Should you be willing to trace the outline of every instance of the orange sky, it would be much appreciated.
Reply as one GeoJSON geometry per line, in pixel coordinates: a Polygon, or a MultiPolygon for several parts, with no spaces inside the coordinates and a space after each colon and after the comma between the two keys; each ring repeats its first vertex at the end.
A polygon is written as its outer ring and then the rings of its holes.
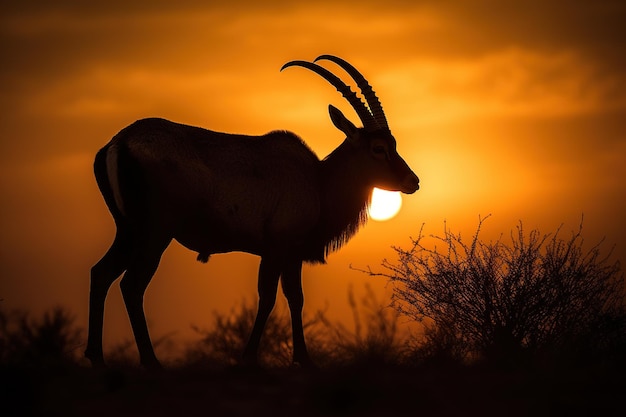
{"type": "MultiPolygon", "coordinates": [[[[285,62],[329,53],[347,58],[366,74],[382,101],[402,155],[421,178],[421,191],[404,198],[402,212],[390,222],[371,222],[325,266],[305,267],[306,313],[325,307],[333,318],[347,315],[347,291],[351,284],[359,295],[367,282],[384,294],[384,281],[368,277],[348,267],[378,266],[383,258],[394,258],[390,245],[406,246],[424,222],[426,234],[441,232],[445,219],[450,229],[470,235],[480,215],[493,214],[485,226],[485,237],[507,234],[519,221],[548,233],[563,223],[566,232],[576,228],[584,212],[586,240],[595,242],[605,235],[608,248],[615,243],[617,256],[626,260],[626,43],[626,6],[621,2],[522,1],[424,2],[394,1],[378,2],[278,2],[134,1],[110,1],[99,4],[70,0],[52,2],[31,0],[3,4],[0,19],[1,52],[0,139],[0,297],[3,308],[24,308],[38,312],[58,304],[70,307],[83,327],[86,323],[89,269],[109,247],[115,228],[96,187],[91,166],[95,152],[123,127],[140,117],[155,116],[226,132],[260,134],[276,129],[289,129],[302,136],[321,158],[344,139],[328,120],[327,104],[337,105],[356,122],[356,116],[335,90],[305,70],[277,71],[285,62]]],[[[255,299],[257,258],[240,254],[214,256],[207,266],[195,262],[195,254],[172,244],[145,298],[148,320],[154,337],[175,331],[188,337],[190,324],[208,325],[213,310],[227,312],[244,298],[255,299]]],[[[105,330],[110,344],[130,334],[117,284],[110,293],[105,330]]]]}

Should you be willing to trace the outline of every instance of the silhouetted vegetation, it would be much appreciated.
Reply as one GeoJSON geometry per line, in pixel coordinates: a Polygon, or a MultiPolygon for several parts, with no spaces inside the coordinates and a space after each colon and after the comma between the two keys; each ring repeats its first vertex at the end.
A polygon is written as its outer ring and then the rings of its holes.
{"type": "MultiPolygon", "coordinates": [[[[535,367],[626,366],[626,317],[624,279],[619,263],[601,252],[601,243],[586,249],[581,227],[565,239],[560,227],[554,234],[542,234],[536,230],[526,233],[521,223],[508,237],[486,242],[480,240],[483,218],[469,242],[445,227],[443,236],[433,236],[436,246],[427,248],[422,231],[409,250],[397,248],[398,261],[383,261],[388,273],[381,273],[393,282],[392,308],[385,308],[367,285],[365,296],[357,301],[351,289],[347,299],[353,313],[353,326],[331,321],[323,310],[304,319],[304,326],[312,357],[324,369],[346,366],[461,366],[485,363],[505,369],[535,367]],[[398,329],[400,314],[422,324],[424,332],[410,338],[398,329]]],[[[25,312],[0,310],[0,365],[4,367],[53,367],[79,363],[84,348],[83,331],[75,326],[73,316],[61,308],[56,308],[35,319],[25,312]]],[[[201,339],[186,346],[183,355],[169,365],[207,369],[226,369],[239,363],[255,319],[256,306],[244,302],[228,314],[214,313],[214,321],[206,328],[194,327],[201,339]]],[[[260,348],[259,361],[264,368],[290,368],[293,349],[290,318],[286,306],[279,303],[267,324],[260,348]]],[[[109,349],[109,365],[128,369],[137,359],[131,340],[109,349]]],[[[155,346],[173,344],[169,335],[156,340],[155,346]]]]}
{"type": "MultiPolygon", "coordinates": [[[[324,311],[319,311],[308,320],[305,316],[304,325],[311,354],[318,364],[325,368],[329,367],[366,364],[384,364],[399,363],[403,350],[404,342],[398,330],[398,314],[395,310],[383,307],[370,287],[366,285],[366,294],[358,304],[351,289],[347,297],[353,314],[354,331],[342,323],[330,321],[324,311]]],[[[257,308],[244,300],[237,309],[232,310],[229,315],[215,312],[213,322],[208,328],[192,327],[202,338],[190,346],[179,363],[189,366],[218,369],[238,365],[244,348],[253,326],[257,308]]],[[[288,311],[283,303],[278,303],[277,307],[268,320],[259,350],[259,363],[266,368],[289,368],[292,363],[292,331],[288,311]]]]}
{"type": "MultiPolygon", "coordinates": [[[[385,308],[367,285],[365,296],[357,301],[351,289],[347,299],[353,313],[353,327],[329,320],[325,312],[319,311],[303,321],[312,357],[321,368],[368,365],[387,366],[461,366],[485,363],[503,368],[573,366],[626,366],[626,316],[624,282],[619,263],[601,252],[601,243],[586,249],[581,227],[565,239],[560,227],[554,234],[542,234],[536,230],[526,233],[521,223],[508,237],[486,242],[480,240],[483,218],[469,242],[445,227],[443,236],[433,236],[436,246],[427,248],[422,231],[409,250],[396,248],[399,260],[382,262],[388,272],[381,274],[393,282],[392,308],[385,308]],[[410,338],[398,329],[400,314],[422,324],[424,332],[410,338]]],[[[54,308],[35,319],[25,312],[0,310],[0,365],[4,367],[52,367],[79,363],[84,345],[82,329],[75,327],[73,315],[61,308],[54,308]]],[[[201,338],[185,347],[184,355],[169,365],[207,369],[225,369],[238,364],[254,323],[256,306],[244,302],[228,314],[214,313],[214,321],[206,328],[194,327],[201,338]]],[[[293,349],[290,318],[286,306],[279,304],[267,323],[259,354],[259,363],[266,368],[290,368],[293,349]]],[[[137,361],[132,341],[127,341],[109,350],[109,365],[125,368],[137,361]]],[[[173,344],[169,335],[156,340],[155,346],[173,344]]]]}
{"type": "Polygon", "coordinates": [[[405,335],[398,329],[398,321],[399,315],[396,310],[386,307],[379,301],[371,287],[366,285],[366,293],[358,303],[351,288],[348,294],[348,301],[352,311],[354,330],[350,330],[347,326],[339,322],[333,323],[321,312],[316,315],[324,326],[323,337],[325,344],[324,348],[319,356],[325,358],[327,363],[357,366],[362,365],[373,366],[398,364],[402,362],[405,351],[405,335]]]}
{"type": "MultiPolygon", "coordinates": [[[[35,318],[23,312],[0,313],[0,414],[4,416],[47,415],[146,415],[300,415],[304,416],[349,415],[474,415],[497,416],[614,414],[623,406],[620,399],[625,385],[623,367],[554,368],[550,367],[500,367],[496,370],[467,364],[468,357],[485,359],[489,350],[472,354],[466,341],[472,338],[459,338],[457,327],[434,322],[428,325],[425,336],[408,345],[398,310],[382,306],[372,290],[366,287],[365,295],[359,298],[349,291],[348,301],[352,309],[354,326],[332,322],[320,311],[304,321],[312,357],[321,368],[317,373],[291,367],[292,340],[288,309],[280,303],[270,318],[260,351],[262,370],[236,367],[253,324],[256,306],[245,302],[228,314],[215,313],[213,323],[206,329],[196,328],[201,339],[187,346],[184,355],[161,372],[145,372],[137,368],[137,354],[132,340],[119,344],[107,353],[110,369],[94,369],[78,365],[84,345],[82,334],[67,311],[57,308],[35,318]]],[[[567,339],[569,353],[573,347],[578,356],[619,365],[617,352],[624,348],[624,311],[616,303],[614,310],[601,309],[600,319],[591,321],[567,339]],[[586,332],[594,334],[592,339],[579,340],[586,332]]],[[[530,348],[522,344],[521,352],[504,358],[517,358],[524,364],[530,348]]],[[[172,343],[171,336],[163,336],[155,345],[172,343]]],[[[611,305],[613,298],[608,297],[604,304],[611,305]]],[[[525,239],[524,245],[537,248],[525,239]]]]}
{"type": "MultiPolygon", "coordinates": [[[[201,337],[200,341],[192,345],[186,352],[184,362],[205,367],[220,368],[237,365],[241,361],[241,356],[250,335],[255,319],[257,307],[244,300],[238,308],[233,310],[228,314],[214,313],[214,320],[209,328],[192,327],[201,337]]],[[[281,304],[267,321],[259,352],[259,363],[263,366],[272,368],[279,367],[287,367],[291,364],[292,346],[290,317],[281,304]]],[[[304,328],[310,328],[311,322],[305,322],[304,328]]]]}
{"type": "Polygon", "coordinates": [[[469,242],[445,227],[443,236],[432,236],[441,247],[427,248],[422,231],[409,250],[395,248],[398,255],[397,262],[384,261],[388,277],[394,285],[393,305],[403,314],[425,325],[425,337],[418,342],[414,353],[417,359],[426,360],[472,363],[481,362],[499,366],[525,366],[531,364],[539,366],[623,363],[626,350],[626,316],[624,302],[624,280],[618,262],[610,260],[610,252],[602,256],[600,243],[586,250],[581,227],[568,238],[561,238],[561,227],[553,234],[541,234],[537,229],[526,234],[521,223],[510,236],[510,243],[506,243],[501,236],[497,241],[483,242],[478,238],[484,219],[480,219],[477,231],[469,242]]]}
{"type": "MultiPolygon", "coordinates": [[[[261,370],[237,367],[254,322],[256,306],[245,301],[228,314],[216,313],[207,328],[195,327],[200,339],[185,346],[183,353],[162,372],[145,372],[137,368],[137,354],[133,340],[120,343],[107,352],[109,369],[83,367],[84,332],[74,324],[73,315],[59,307],[36,317],[24,312],[0,310],[0,414],[10,416],[37,415],[199,415],[403,415],[474,415],[497,416],[618,414],[625,385],[626,317],[624,306],[624,280],[618,264],[602,253],[598,244],[586,250],[580,230],[563,239],[561,229],[548,236],[535,231],[525,234],[521,223],[509,239],[484,242],[479,239],[483,219],[469,242],[445,228],[443,236],[434,236],[439,248],[427,248],[421,232],[409,250],[397,249],[398,262],[384,261],[388,274],[395,288],[391,307],[384,307],[369,286],[359,299],[351,288],[347,298],[353,314],[352,325],[330,321],[323,310],[305,318],[304,324],[311,355],[321,369],[315,372],[293,368],[291,327],[287,306],[280,302],[270,318],[259,350],[261,370]],[[402,329],[403,315],[424,325],[424,332],[410,338],[402,329]]],[[[169,334],[158,339],[154,346],[167,350],[174,341],[169,334]]]]}
{"type": "Polygon", "coordinates": [[[21,311],[6,312],[0,308],[0,365],[7,366],[17,366],[38,367],[57,366],[75,362],[81,352],[79,348],[83,345],[82,331],[74,325],[74,317],[60,306],[44,313],[41,318],[33,318],[28,313],[21,311]]]}

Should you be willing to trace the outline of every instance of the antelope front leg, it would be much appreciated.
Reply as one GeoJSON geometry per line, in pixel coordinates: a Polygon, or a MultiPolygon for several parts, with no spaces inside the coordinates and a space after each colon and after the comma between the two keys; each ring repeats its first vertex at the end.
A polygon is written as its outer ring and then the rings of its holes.
{"type": "Polygon", "coordinates": [[[293,340],[293,363],[305,367],[313,367],[314,365],[310,359],[306,345],[303,329],[302,314],[304,300],[301,277],[302,265],[302,261],[295,261],[286,265],[283,271],[281,282],[283,290],[289,305],[291,316],[293,340]]]}

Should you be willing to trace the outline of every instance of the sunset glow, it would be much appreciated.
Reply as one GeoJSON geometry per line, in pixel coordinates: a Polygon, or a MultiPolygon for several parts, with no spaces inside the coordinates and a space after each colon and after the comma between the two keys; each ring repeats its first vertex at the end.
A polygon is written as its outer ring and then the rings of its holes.
{"type": "MultiPolygon", "coordinates": [[[[626,55],[624,51],[626,8],[622,3],[514,1],[386,2],[334,2],[180,1],[109,2],[40,1],[9,2],[0,16],[1,49],[3,54],[0,129],[0,228],[0,298],[3,309],[24,308],[37,312],[60,304],[75,312],[78,325],[86,326],[90,267],[108,250],[116,228],[95,183],[92,166],[95,153],[125,126],[142,117],[160,117],[221,132],[260,135],[277,129],[295,132],[322,159],[341,143],[345,136],[331,124],[327,105],[337,106],[353,123],[361,125],[355,113],[334,87],[305,71],[278,71],[285,62],[296,59],[312,60],[325,53],[341,56],[357,66],[370,81],[385,110],[399,153],[420,179],[420,191],[401,197],[402,208],[390,222],[370,222],[344,248],[328,257],[328,264],[304,267],[305,315],[326,308],[331,317],[351,322],[347,289],[361,290],[367,281],[386,301],[385,279],[373,280],[349,266],[376,267],[385,258],[393,258],[392,246],[408,245],[424,223],[427,236],[445,225],[462,232],[474,230],[479,215],[493,214],[483,229],[486,237],[505,235],[520,222],[549,232],[563,223],[565,232],[577,228],[583,213],[589,243],[604,237],[616,256],[626,261],[626,163],[626,55]]],[[[166,253],[145,297],[146,311],[154,338],[175,332],[179,338],[194,337],[190,324],[204,325],[213,310],[226,312],[243,299],[256,300],[257,257],[238,253],[213,256],[207,265],[195,262],[195,255],[174,242],[166,253]]],[[[131,335],[117,283],[107,302],[105,344],[131,335]]],[[[377,220],[380,200],[375,194],[369,216],[377,220]]],[[[323,64],[347,81],[348,77],[329,62],[323,64]]]]}

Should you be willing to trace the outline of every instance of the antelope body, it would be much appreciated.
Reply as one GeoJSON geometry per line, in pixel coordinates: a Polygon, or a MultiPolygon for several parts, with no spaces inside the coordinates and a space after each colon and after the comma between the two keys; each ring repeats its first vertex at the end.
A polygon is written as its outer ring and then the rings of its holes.
{"type": "Polygon", "coordinates": [[[354,67],[337,57],[326,55],[317,58],[333,61],[343,68],[354,78],[367,100],[369,108],[339,79],[319,65],[303,61],[293,61],[282,67],[301,66],[316,72],[342,92],[354,108],[365,126],[359,129],[332,105],[329,110],[333,124],[347,136],[342,144],[321,161],[295,134],[279,130],[259,137],[220,133],[158,119],[141,119],[121,131],[97,153],[94,165],[96,180],[117,227],[114,242],[102,259],[92,268],[91,277],[88,342],[85,354],[94,364],[103,364],[102,337],[104,302],[110,285],[124,272],[121,289],[143,366],[159,367],[150,339],[143,309],[143,294],[158,266],[162,254],[173,238],[198,254],[198,260],[206,262],[211,254],[240,250],[261,256],[258,279],[259,305],[255,324],[243,356],[246,363],[255,363],[263,327],[273,308],[279,279],[290,308],[293,332],[294,362],[304,365],[310,364],[303,333],[301,272],[302,262],[321,263],[328,253],[341,247],[367,219],[366,209],[373,187],[412,193],[419,189],[419,180],[399,155],[379,102],[368,83],[354,67]]]}

